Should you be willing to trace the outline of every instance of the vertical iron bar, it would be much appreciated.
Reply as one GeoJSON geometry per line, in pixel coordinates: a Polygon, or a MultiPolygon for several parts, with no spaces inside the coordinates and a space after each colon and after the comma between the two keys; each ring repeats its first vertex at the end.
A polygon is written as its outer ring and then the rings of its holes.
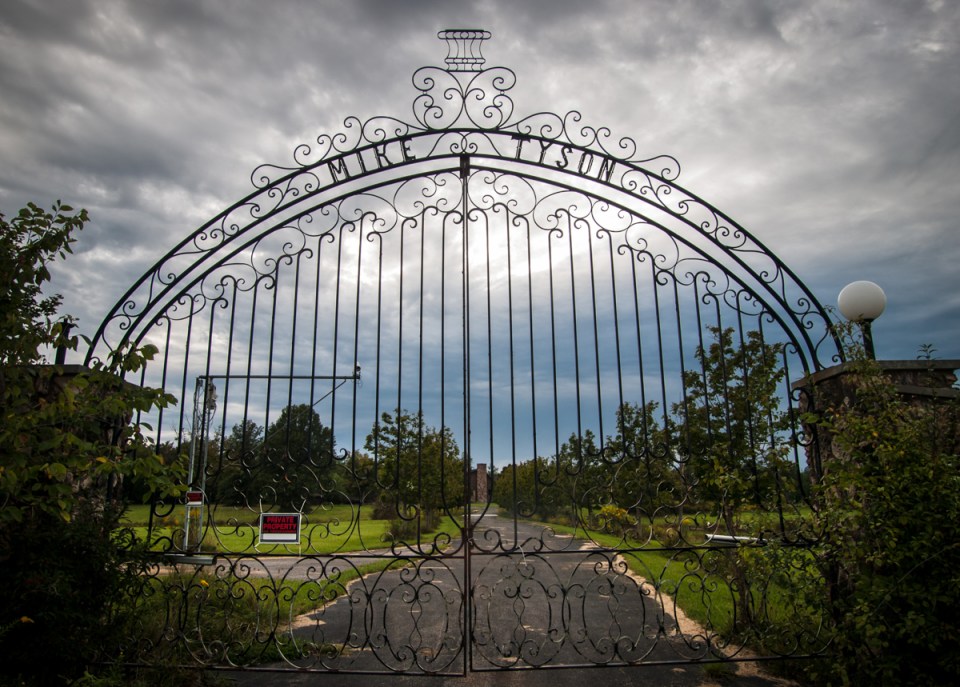
{"type": "Polygon", "coordinates": [[[198,535],[197,549],[199,550],[203,542],[204,522],[204,513],[207,499],[206,492],[206,479],[208,467],[208,450],[209,420],[212,420],[212,414],[209,407],[214,386],[208,377],[204,387],[201,437],[200,484],[201,499],[200,504],[197,508],[197,517],[198,535]]]}
{"type": "Polygon", "coordinates": [[[509,210],[504,207],[505,219],[505,240],[507,252],[508,321],[509,357],[510,401],[510,417],[511,451],[512,460],[516,463],[517,457],[516,397],[515,377],[514,313],[513,286],[512,237],[511,238],[509,210]]]}
{"type": "MultiPolygon", "coordinates": [[[[187,319],[187,331],[184,346],[184,362],[181,383],[181,388],[179,398],[183,399],[187,398],[186,390],[189,371],[189,364],[191,348],[193,317],[193,303],[191,298],[190,307],[191,311],[187,319]]],[[[182,445],[183,439],[183,432],[185,412],[185,404],[180,404],[179,422],[180,434],[178,441],[178,454],[182,445]]]]}
{"type": "MultiPolygon", "coordinates": [[[[166,326],[166,334],[165,338],[163,364],[162,368],[160,388],[165,390],[169,366],[169,356],[171,336],[171,324],[169,318],[162,319],[166,326]]],[[[147,539],[152,541],[154,512],[159,503],[157,499],[153,497],[149,511],[147,529],[147,539]]],[[[155,432],[155,444],[158,450],[161,445],[162,439],[163,413],[164,409],[162,406],[158,413],[157,426],[155,432]]],[[[182,432],[178,432],[176,451],[179,454],[182,438],[182,432]]]]}
{"type": "Polygon", "coordinates": [[[469,216],[469,189],[470,159],[467,154],[460,157],[460,170],[462,193],[463,251],[462,258],[463,300],[464,376],[464,449],[463,468],[464,490],[464,523],[462,537],[464,561],[463,607],[464,627],[463,639],[465,648],[464,673],[473,667],[472,615],[472,584],[471,553],[473,533],[470,497],[471,450],[470,379],[470,311],[469,216]]]}
{"type": "MultiPolygon", "coordinates": [[[[241,449],[238,459],[241,470],[252,469],[252,465],[245,465],[244,462],[247,456],[247,441],[251,386],[248,380],[245,385],[244,406],[241,437],[241,449]]],[[[259,288],[259,283],[255,283],[252,290],[251,299],[250,327],[248,340],[247,363],[246,368],[249,375],[252,371],[252,366],[254,343],[254,334],[256,326],[257,305],[259,288]]],[[[244,503],[249,507],[249,496],[244,493],[244,503]]]]}
{"type": "Polygon", "coordinates": [[[403,355],[404,311],[403,295],[404,291],[405,237],[406,222],[401,221],[399,239],[400,244],[399,255],[400,262],[398,292],[398,332],[397,355],[397,383],[396,424],[397,438],[396,440],[393,483],[396,488],[396,508],[399,515],[403,498],[400,468],[401,458],[404,448],[404,422],[402,418],[403,355]]]}
{"type": "MultiPolygon", "coordinates": [[[[418,374],[417,385],[418,436],[417,457],[417,497],[420,504],[425,504],[423,482],[423,452],[424,430],[423,405],[424,371],[424,289],[425,267],[424,261],[425,243],[425,214],[421,211],[420,218],[419,275],[418,298],[418,359],[417,370],[418,374]]],[[[423,551],[423,546],[421,539],[427,513],[424,509],[419,515],[417,522],[417,534],[418,550],[423,551]]],[[[444,458],[441,446],[440,467],[441,475],[443,471],[444,458]]],[[[441,498],[443,498],[443,481],[441,476],[441,498]]]]}
{"type": "MultiPolygon", "coordinates": [[[[189,488],[193,489],[194,485],[196,466],[197,442],[197,418],[200,393],[202,384],[204,384],[205,378],[198,376],[195,384],[193,413],[190,450],[188,461],[187,482],[189,488]]],[[[183,550],[190,551],[191,527],[191,521],[192,519],[190,511],[191,505],[187,502],[184,506],[184,535],[183,550]]]]}
{"type": "MultiPolygon", "coordinates": [[[[675,275],[668,272],[661,272],[672,286],[672,290],[675,306],[675,312],[677,320],[677,337],[680,369],[681,391],[681,400],[683,412],[684,427],[683,432],[686,444],[686,462],[692,458],[692,445],[689,424],[690,413],[686,375],[686,358],[683,345],[683,340],[681,316],[678,288],[675,275]]],[[[663,342],[661,339],[660,343],[661,363],[661,383],[665,390],[665,372],[662,365],[663,357],[663,342]]],[[[680,468],[682,481],[685,464],[681,463],[680,468]]],[[[661,314],[658,309],[657,317],[659,331],[661,314]]],[[[689,485],[685,482],[683,486],[689,490],[689,485]]]]}
{"type": "MultiPolygon", "coordinates": [[[[361,299],[361,281],[363,250],[363,221],[361,217],[359,224],[357,243],[357,266],[355,300],[354,339],[353,355],[354,371],[354,376],[352,392],[351,429],[351,448],[349,477],[357,480],[357,467],[356,463],[357,449],[356,440],[358,400],[357,391],[360,370],[358,361],[359,355],[359,330],[361,299]]],[[[360,493],[357,493],[359,514],[359,504],[362,499],[360,493]]],[[[359,534],[359,517],[356,528],[359,534]]],[[[332,371],[336,374],[336,368],[332,371]]]]}
{"type": "MultiPolygon", "coordinates": [[[[750,454],[750,459],[754,480],[754,493],[756,505],[761,506],[760,483],[759,479],[760,471],[757,456],[757,440],[753,404],[747,402],[746,407],[747,435],[750,454]]],[[[743,392],[746,399],[753,399],[748,358],[748,353],[744,336],[743,312],[740,301],[744,294],[741,290],[736,296],[737,306],[736,314],[738,334],[740,346],[741,367],[743,378],[743,392]]],[[[760,354],[764,360],[765,354],[761,344],[760,354]]]]}
{"type": "Polygon", "coordinates": [[[374,484],[381,486],[379,475],[380,458],[379,454],[380,440],[380,425],[381,373],[382,351],[382,337],[383,323],[382,319],[383,287],[383,242],[382,233],[374,232],[378,242],[378,254],[376,308],[377,316],[375,350],[375,362],[374,427],[378,430],[374,432],[373,451],[373,474],[374,484]]]}
{"type": "Polygon", "coordinates": [[[494,411],[493,356],[492,305],[491,257],[490,242],[491,224],[490,217],[486,216],[484,221],[485,277],[486,302],[487,372],[487,402],[488,424],[487,432],[491,458],[494,453],[494,440],[495,436],[494,423],[494,411]]]}
{"type": "MultiPolygon", "coordinates": [[[[552,365],[553,407],[554,442],[554,455],[559,464],[560,442],[559,409],[559,394],[557,352],[556,307],[555,280],[552,241],[555,235],[562,240],[562,230],[551,231],[548,241],[550,309],[551,353],[552,365]]],[[[539,509],[539,456],[534,455],[534,509],[539,509]]],[[[514,527],[516,533],[517,527],[515,518],[514,527]]]]}
{"type": "MultiPolygon", "coordinates": [[[[666,387],[664,356],[664,338],[663,325],[661,317],[660,289],[656,287],[661,284],[660,277],[652,254],[650,260],[650,273],[654,303],[654,320],[656,325],[657,355],[660,374],[660,395],[663,405],[663,414],[664,428],[669,427],[669,411],[666,387]]],[[[683,467],[681,463],[680,468],[682,478],[683,467]]]]}
{"type": "Polygon", "coordinates": [[[601,374],[598,317],[596,274],[592,231],[588,230],[587,235],[590,287],[592,313],[593,335],[594,357],[596,380],[599,449],[602,453],[604,445],[603,408],[601,374]]]}
{"type": "MultiPolygon", "coordinates": [[[[493,346],[492,321],[491,277],[490,272],[491,257],[490,246],[490,223],[485,221],[486,275],[487,340],[488,344],[487,350],[488,386],[488,410],[489,444],[491,452],[491,474],[493,473],[494,437],[493,374],[492,350],[493,346]]],[[[518,542],[517,511],[517,458],[515,448],[511,453],[511,458],[513,486],[512,509],[513,515],[514,543],[518,542]]],[[[509,214],[508,210],[504,208],[505,213],[509,214]]]]}
{"type": "MultiPolygon", "coordinates": [[[[530,361],[531,405],[532,445],[532,456],[538,456],[537,427],[536,377],[534,326],[534,303],[532,282],[533,280],[531,236],[531,227],[528,220],[526,227],[528,310],[530,361]]],[[[516,529],[516,513],[514,509],[514,521],[516,529]]],[[[516,478],[516,471],[514,467],[514,478],[516,478]]],[[[491,466],[491,474],[493,474],[493,466],[491,466]]],[[[516,535],[513,541],[517,541],[516,535]]],[[[492,493],[489,498],[492,500],[492,493]]]]}
{"type": "MultiPolygon", "coordinates": [[[[704,385],[704,393],[702,401],[704,405],[705,423],[705,428],[708,441],[711,446],[713,445],[712,402],[710,396],[710,381],[708,374],[707,359],[709,355],[709,343],[705,344],[703,319],[701,313],[699,288],[696,275],[694,275],[692,286],[696,320],[696,327],[699,349],[702,353],[700,361],[700,372],[704,385]]],[[[703,446],[699,450],[705,450],[703,446]]],[[[686,389],[683,394],[686,396],[686,389]]]]}
{"type": "MultiPolygon", "coordinates": [[[[724,331],[719,299],[714,299],[718,336],[720,371],[722,379],[721,384],[723,390],[724,418],[723,430],[728,438],[733,436],[733,411],[731,405],[729,393],[730,375],[723,337],[724,331]]],[[[737,458],[732,455],[734,442],[728,442],[728,452],[731,460],[737,458]]],[[[731,337],[731,348],[734,343],[731,337]]]]}
{"type": "MultiPolygon", "coordinates": [[[[286,405],[286,421],[284,443],[286,449],[286,455],[290,457],[289,448],[292,419],[293,391],[295,368],[295,361],[297,334],[297,318],[299,301],[300,271],[302,253],[298,253],[295,261],[291,332],[289,370],[290,378],[288,384],[288,393],[286,405]]],[[[309,453],[311,421],[307,417],[308,439],[307,445],[309,453]]],[[[305,507],[305,503],[301,505],[301,511],[305,507]]]]}
{"type": "Polygon", "coordinates": [[[225,457],[227,430],[227,414],[226,410],[229,402],[230,378],[232,366],[234,335],[236,318],[236,283],[234,280],[230,300],[229,332],[227,346],[227,351],[223,399],[222,398],[221,427],[220,432],[221,438],[218,455],[218,475],[222,474],[225,457]]]}
{"type": "MultiPolygon", "coordinates": [[[[206,481],[208,466],[208,401],[212,386],[210,379],[211,371],[211,356],[213,344],[213,334],[215,326],[217,308],[215,304],[211,304],[210,311],[205,369],[206,382],[204,391],[203,404],[201,453],[200,468],[200,488],[202,499],[198,507],[198,535],[202,534],[205,504],[207,500],[206,489],[206,481]]],[[[198,549],[202,539],[202,535],[198,541],[198,549]]]]}
{"type": "MultiPolygon", "coordinates": [[[[617,409],[618,415],[622,410],[624,403],[623,378],[622,360],[621,353],[619,319],[619,312],[617,294],[617,285],[614,252],[613,239],[612,235],[606,234],[610,242],[609,246],[611,289],[613,317],[613,325],[617,372],[618,392],[618,404],[617,409]]],[[[618,424],[618,431],[622,438],[623,432],[622,419],[618,424]]]]}
{"type": "Polygon", "coordinates": [[[447,218],[445,215],[441,220],[440,285],[440,414],[441,440],[441,483],[444,489],[443,505],[446,515],[456,523],[457,499],[452,499],[452,503],[448,503],[445,491],[446,480],[445,463],[444,457],[447,451],[446,436],[446,342],[446,290],[447,218]]]}
{"type": "MultiPolygon", "coordinates": [[[[185,345],[183,373],[182,377],[180,398],[186,398],[186,392],[192,337],[192,331],[194,311],[194,300],[190,298],[190,313],[187,319],[188,323],[185,345]]],[[[188,487],[193,489],[194,473],[193,463],[196,449],[196,415],[194,415],[192,427],[191,446],[191,466],[188,477],[188,487]]],[[[180,417],[181,438],[180,442],[182,445],[182,431],[185,408],[185,404],[181,404],[180,417]]],[[[189,547],[188,530],[185,529],[183,546],[184,550],[189,547]]],[[[185,514],[185,528],[189,520],[185,514]]],[[[194,412],[196,414],[196,400],[194,412]]]]}
{"type": "Polygon", "coordinates": [[[280,285],[279,260],[274,273],[273,289],[271,311],[268,363],[267,391],[265,401],[264,439],[262,443],[261,456],[265,464],[269,459],[267,453],[268,449],[266,439],[270,433],[270,407],[272,392],[276,328],[277,302],[280,285]]]}
{"type": "MultiPolygon", "coordinates": [[[[323,238],[319,236],[317,240],[315,279],[313,325],[311,355],[311,377],[316,378],[319,325],[321,262],[321,249],[323,238]]],[[[311,379],[309,395],[309,404],[311,409],[318,403],[315,401],[316,385],[315,379],[311,379]]],[[[308,421],[308,447],[310,443],[310,429],[313,423],[308,421]]],[[[336,373],[336,366],[332,369],[336,373]]]]}
{"type": "MultiPolygon", "coordinates": [[[[166,386],[169,369],[169,356],[172,327],[168,318],[162,319],[166,324],[166,333],[165,338],[162,370],[161,375],[160,388],[165,390],[166,386]]],[[[158,412],[157,426],[155,436],[155,443],[158,448],[162,444],[162,432],[164,409],[162,406],[158,412]]]]}
{"type": "Polygon", "coordinates": [[[577,420],[577,449],[578,471],[582,470],[583,466],[582,443],[583,434],[582,421],[582,407],[580,383],[579,333],[577,316],[576,281],[576,273],[574,256],[573,231],[575,223],[572,217],[567,214],[569,259],[570,265],[572,320],[572,331],[574,362],[576,414],[577,420]]]}
{"type": "MultiPolygon", "coordinates": [[[[334,322],[332,346],[332,373],[336,374],[338,362],[340,319],[341,279],[342,271],[344,234],[344,225],[340,225],[338,232],[337,244],[337,264],[336,279],[337,283],[334,295],[334,313],[333,318],[334,322]]],[[[331,402],[329,428],[331,437],[335,437],[336,399],[337,381],[331,380],[330,402],[331,402]]]]}
{"type": "Polygon", "coordinates": [[[636,327],[636,335],[641,404],[641,414],[643,430],[644,448],[644,454],[649,457],[650,448],[648,419],[646,410],[647,406],[644,369],[644,363],[641,324],[641,314],[639,302],[639,285],[637,281],[637,271],[636,266],[639,256],[631,251],[630,258],[634,311],[636,327]]]}

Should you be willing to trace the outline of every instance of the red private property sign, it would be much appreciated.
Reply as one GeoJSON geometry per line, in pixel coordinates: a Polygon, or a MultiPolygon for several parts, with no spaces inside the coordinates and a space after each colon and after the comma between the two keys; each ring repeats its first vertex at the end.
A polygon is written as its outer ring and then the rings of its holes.
{"type": "Polygon", "coordinates": [[[301,513],[261,513],[260,520],[260,535],[259,540],[261,544],[272,544],[276,543],[291,544],[299,544],[300,540],[301,518],[301,513]]]}

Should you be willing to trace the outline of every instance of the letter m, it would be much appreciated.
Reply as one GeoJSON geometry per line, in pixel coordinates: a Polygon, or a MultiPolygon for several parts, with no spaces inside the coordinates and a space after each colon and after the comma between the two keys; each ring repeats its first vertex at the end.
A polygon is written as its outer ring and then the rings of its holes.
{"type": "Polygon", "coordinates": [[[328,165],[329,171],[332,179],[335,183],[343,179],[348,179],[351,175],[347,169],[345,160],[343,157],[338,159],[329,160],[328,165]]]}

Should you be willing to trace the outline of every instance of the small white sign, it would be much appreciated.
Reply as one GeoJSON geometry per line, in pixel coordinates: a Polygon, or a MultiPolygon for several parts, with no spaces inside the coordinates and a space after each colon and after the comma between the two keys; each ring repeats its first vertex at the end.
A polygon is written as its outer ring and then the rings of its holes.
{"type": "Polygon", "coordinates": [[[300,544],[301,513],[261,513],[259,527],[260,533],[259,540],[261,544],[281,543],[286,544],[300,544]]]}

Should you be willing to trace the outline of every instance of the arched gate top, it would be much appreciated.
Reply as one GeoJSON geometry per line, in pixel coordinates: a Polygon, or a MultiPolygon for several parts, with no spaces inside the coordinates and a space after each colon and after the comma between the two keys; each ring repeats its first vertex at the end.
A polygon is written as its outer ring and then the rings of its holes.
{"type": "MultiPolygon", "coordinates": [[[[689,266],[691,279],[702,278],[718,298],[747,299],[784,328],[807,372],[838,362],[842,356],[825,309],[785,263],[742,226],[708,202],[678,184],[680,165],[671,155],[643,156],[635,139],[615,136],[608,128],[587,125],[578,111],[516,115],[510,93],[517,75],[506,67],[485,67],[480,45],[492,34],[482,30],[444,30],[437,35],[449,43],[445,67],[424,66],[413,74],[412,120],[377,115],[365,121],[348,116],[340,133],[320,135],[313,143],[297,146],[288,165],[263,164],[250,175],[254,190],[182,240],[134,284],[111,310],[92,339],[87,362],[125,344],[139,342],[156,319],[209,273],[277,228],[313,223],[316,212],[351,197],[429,176],[489,174],[488,181],[507,177],[545,182],[561,192],[591,199],[589,214],[599,231],[624,232],[626,243],[647,246],[640,229],[656,228],[700,257],[697,265],[689,266]],[[702,271],[709,263],[728,282],[717,284],[717,276],[702,271]],[[598,215],[596,201],[614,222],[598,215]]],[[[386,232],[408,212],[422,211],[423,203],[397,200],[399,192],[394,192],[392,209],[376,219],[386,232]]],[[[680,269],[681,260],[657,254],[667,268],[680,269]]],[[[360,220],[366,211],[357,208],[353,217],[340,213],[341,221],[360,220]]]]}

